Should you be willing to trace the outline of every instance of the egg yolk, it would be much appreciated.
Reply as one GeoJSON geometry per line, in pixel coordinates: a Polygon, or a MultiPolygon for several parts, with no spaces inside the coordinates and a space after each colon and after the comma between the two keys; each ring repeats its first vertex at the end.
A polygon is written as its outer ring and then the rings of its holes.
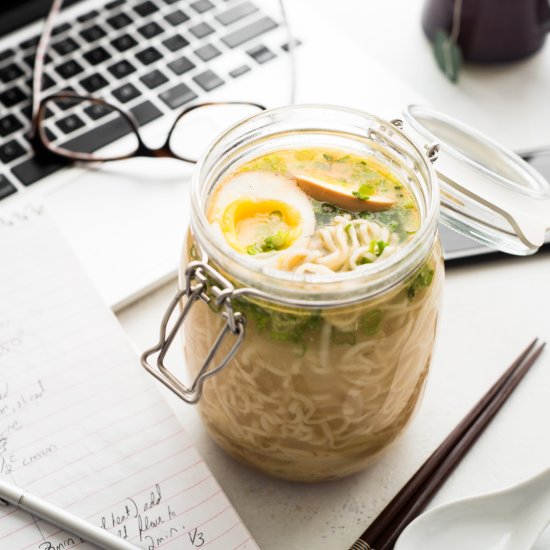
{"type": "Polygon", "coordinates": [[[300,212],[289,204],[275,200],[263,200],[259,201],[243,198],[235,201],[226,208],[220,224],[223,233],[231,247],[239,252],[251,255],[285,249],[289,247],[302,234],[302,218],[300,212]]]}

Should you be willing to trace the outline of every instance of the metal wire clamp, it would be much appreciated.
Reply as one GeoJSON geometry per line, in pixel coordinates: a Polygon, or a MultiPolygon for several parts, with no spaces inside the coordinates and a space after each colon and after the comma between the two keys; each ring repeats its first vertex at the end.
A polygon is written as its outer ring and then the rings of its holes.
{"type": "Polygon", "coordinates": [[[223,370],[235,355],[243,341],[245,336],[245,317],[239,312],[234,311],[232,299],[235,288],[227,279],[206,263],[196,261],[190,263],[185,272],[186,284],[184,289],[178,292],[169,305],[164,315],[161,325],[159,341],[156,345],[144,351],[140,359],[143,367],[157,379],[187,403],[194,404],[198,402],[202,394],[202,390],[205,380],[223,370]],[[213,299],[225,323],[194,380],[189,388],[164,365],[164,359],[180,328],[193,306],[199,299],[209,304],[213,299]],[[224,339],[230,333],[234,335],[236,339],[229,351],[217,365],[211,368],[214,358],[224,339]],[[175,310],[185,297],[186,302],[171,329],[168,331],[168,324],[175,310]],[[156,365],[151,365],[148,361],[154,354],[158,354],[156,358],[156,365]]]}

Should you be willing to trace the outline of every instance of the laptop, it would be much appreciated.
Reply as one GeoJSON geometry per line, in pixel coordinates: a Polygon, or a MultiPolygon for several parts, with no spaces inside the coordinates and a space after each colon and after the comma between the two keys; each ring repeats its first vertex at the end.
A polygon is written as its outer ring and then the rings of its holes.
{"type": "MultiPolygon", "coordinates": [[[[203,101],[220,100],[256,101],[272,107],[290,102],[288,34],[282,25],[279,3],[259,0],[66,0],[54,27],[45,68],[43,95],[65,90],[103,98],[134,115],[147,142],[154,146],[164,137],[176,116],[186,106],[203,101]]],[[[0,216],[19,215],[24,208],[45,208],[57,223],[107,303],[117,309],[175,275],[182,241],[188,220],[188,190],[193,166],[173,159],[137,159],[88,167],[67,167],[58,162],[38,162],[27,139],[31,115],[31,77],[37,43],[51,0],[22,0],[0,4],[0,216]]],[[[98,148],[112,140],[107,126],[84,111],[78,118],[59,109],[51,115],[49,129],[56,145],[77,138],[98,148]]]]}
{"type": "MultiPolygon", "coordinates": [[[[293,71],[288,44],[293,39],[282,22],[279,2],[270,0],[67,0],[53,31],[44,81],[45,94],[67,89],[104,98],[135,115],[148,144],[158,146],[181,108],[200,101],[233,100],[258,102],[270,107],[286,104],[292,99],[292,78],[297,75],[297,101],[335,103],[360,108],[390,119],[399,116],[402,105],[423,100],[382,66],[355,47],[344,35],[316,20],[306,1],[288,5],[292,27],[301,44],[295,48],[297,69],[293,71]],[[360,58],[369,71],[350,71],[347,61],[360,58]],[[371,86],[373,81],[384,82],[384,86],[371,86]],[[330,77],[322,67],[330,67],[330,77]]],[[[83,167],[37,162],[26,137],[30,124],[30,84],[35,48],[50,0],[21,0],[0,5],[0,221],[29,208],[44,208],[60,228],[105,301],[117,310],[175,276],[189,216],[189,183],[194,166],[172,159],[134,159],[83,167]]],[[[69,121],[61,110],[53,115],[51,130],[59,145],[75,137],[101,145],[111,139],[91,116],[69,121]]],[[[452,251],[449,247],[448,258],[488,250],[451,232],[445,240],[462,243],[452,251]]]]}

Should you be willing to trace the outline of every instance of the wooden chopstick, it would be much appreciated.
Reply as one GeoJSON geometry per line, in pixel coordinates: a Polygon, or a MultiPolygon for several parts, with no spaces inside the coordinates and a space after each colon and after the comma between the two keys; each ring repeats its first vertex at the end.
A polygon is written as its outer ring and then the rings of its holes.
{"type": "Polygon", "coordinates": [[[377,550],[391,550],[401,533],[409,523],[421,513],[474,443],[497,413],[543,350],[545,345],[543,342],[533,353],[508,379],[502,390],[488,405],[476,419],[464,436],[445,458],[427,484],[418,491],[413,498],[411,505],[404,509],[375,542],[373,547],[377,550]]]}
{"type": "Polygon", "coordinates": [[[421,486],[425,484],[432,475],[434,471],[449,451],[464,434],[489,402],[497,395],[503,385],[521,364],[538,341],[535,339],[522,353],[478,402],[474,407],[454,429],[411,478],[361,536],[362,541],[371,543],[375,541],[410,500],[421,486]]]}
{"type": "Polygon", "coordinates": [[[350,550],[389,550],[405,526],[421,512],[495,415],[518,384],[544,348],[544,343],[528,358],[537,342],[536,338],[522,353],[432,454],[355,543],[351,546],[350,550]]]}

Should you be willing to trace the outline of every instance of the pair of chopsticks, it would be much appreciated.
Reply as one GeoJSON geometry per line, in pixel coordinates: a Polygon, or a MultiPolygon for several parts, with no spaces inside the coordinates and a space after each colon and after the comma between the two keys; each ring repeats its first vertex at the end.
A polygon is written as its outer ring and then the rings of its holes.
{"type": "Polygon", "coordinates": [[[410,522],[420,514],[487,426],[514,390],[543,350],[545,343],[540,344],[535,350],[538,339],[535,339],[522,353],[440,445],[392,500],[349,550],[391,550],[401,533],[410,522]]]}

